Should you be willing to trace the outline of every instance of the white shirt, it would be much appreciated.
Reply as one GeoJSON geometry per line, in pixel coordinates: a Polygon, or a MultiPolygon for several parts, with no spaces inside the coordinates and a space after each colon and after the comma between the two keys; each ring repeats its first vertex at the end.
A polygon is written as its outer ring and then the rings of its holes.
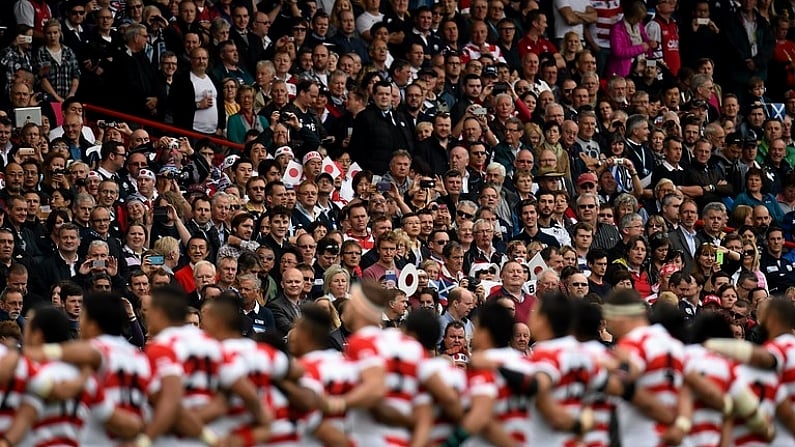
{"type": "Polygon", "coordinates": [[[193,84],[195,94],[194,101],[196,104],[208,96],[213,99],[213,106],[205,109],[197,109],[194,114],[193,129],[198,132],[209,134],[215,133],[218,128],[219,120],[218,110],[215,102],[219,100],[218,93],[209,75],[205,74],[203,78],[200,77],[191,72],[190,79],[193,84]]]}

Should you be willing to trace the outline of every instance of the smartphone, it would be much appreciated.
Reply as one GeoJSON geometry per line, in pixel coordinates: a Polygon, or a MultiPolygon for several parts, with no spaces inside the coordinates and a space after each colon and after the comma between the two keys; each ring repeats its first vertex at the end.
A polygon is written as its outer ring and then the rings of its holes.
{"type": "Polygon", "coordinates": [[[716,262],[718,265],[722,265],[724,261],[724,252],[720,251],[717,251],[716,254],[716,262]]]}
{"type": "Polygon", "coordinates": [[[348,127],[347,130],[347,136],[350,137],[352,136],[353,131],[353,127],[348,127]]]}
{"type": "Polygon", "coordinates": [[[30,44],[33,42],[33,38],[32,36],[22,35],[21,38],[21,42],[23,43],[30,44]]]}
{"type": "Polygon", "coordinates": [[[696,23],[697,21],[697,25],[701,26],[702,25],[708,25],[710,21],[710,19],[708,18],[697,18],[696,23]]]}
{"type": "Polygon", "coordinates": [[[646,61],[646,66],[649,67],[656,67],[657,63],[657,61],[653,59],[650,59],[646,61]]]}
{"type": "Polygon", "coordinates": [[[481,106],[477,106],[472,109],[472,114],[475,116],[485,116],[487,113],[487,109],[481,106]]]}
{"type": "Polygon", "coordinates": [[[620,166],[624,164],[623,158],[614,158],[613,162],[615,166],[620,166]]]}
{"type": "Polygon", "coordinates": [[[427,188],[435,188],[435,180],[421,180],[420,183],[420,187],[424,189],[427,188]]]}
{"type": "Polygon", "coordinates": [[[377,191],[382,193],[390,191],[392,187],[392,183],[387,181],[379,181],[377,184],[377,191]]]}
{"type": "Polygon", "coordinates": [[[92,268],[105,268],[107,265],[107,261],[105,260],[94,260],[92,263],[92,268]]]}
{"type": "Polygon", "coordinates": [[[19,156],[24,157],[31,157],[35,156],[35,149],[31,148],[19,148],[17,152],[19,156]]]}
{"type": "Polygon", "coordinates": [[[150,255],[148,258],[150,264],[152,265],[161,266],[159,265],[164,265],[165,259],[163,255],[150,255]]]}

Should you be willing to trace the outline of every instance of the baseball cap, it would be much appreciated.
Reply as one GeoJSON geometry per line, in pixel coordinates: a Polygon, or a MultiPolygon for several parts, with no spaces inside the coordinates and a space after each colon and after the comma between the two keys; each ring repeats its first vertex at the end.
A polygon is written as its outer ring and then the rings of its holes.
{"type": "Polygon", "coordinates": [[[98,172],[91,170],[93,171],[89,171],[87,175],[87,179],[98,179],[102,180],[102,178],[98,172]]]}
{"type": "Polygon", "coordinates": [[[702,306],[705,307],[708,305],[715,304],[718,306],[721,306],[721,301],[719,297],[715,295],[711,294],[707,295],[706,295],[702,301],[702,306]]]}
{"type": "Polygon", "coordinates": [[[136,194],[132,194],[128,196],[125,200],[126,204],[128,205],[134,202],[139,202],[143,204],[147,203],[146,202],[146,199],[141,195],[137,193],[136,194]]]}
{"type": "Polygon", "coordinates": [[[305,164],[314,159],[322,160],[322,157],[320,153],[316,151],[311,151],[304,155],[304,156],[302,160],[302,164],[305,164]]]}
{"type": "Polygon", "coordinates": [[[470,276],[475,277],[479,273],[485,271],[493,270],[494,274],[498,274],[500,271],[499,267],[494,263],[479,262],[473,264],[470,270],[470,276]]]}
{"type": "Polygon", "coordinates": [[[702,108],[707,109],[708,105],[706,101],[702,99],[696,99],[691,102],[691,109],[696,108],[702,108]]]}
{"type": "Polygon", "coordinates": [[[586,172],[578,176],[576,183],[577,186],[581,186],[587,183],[591,183],[595,185],[599,182],[595,174],[590,172],[586,172]]]}
{"type": "Polygon", "coordinates": [[[315,181],[316,183],[320,181],[320,179],[325,178],[329,180],[330,182],[334,183],[334,178],[329,173],[325,172],[322,172],[315,177],[315,181]]]}
{"type": "Polygon", "coordinates": [[[147,178],[153,180],[156,178],[154,172],[148,169],[141,169],[138,174],[138,178],[147,178]]]}
{"type": "Polygon", "coordinates": [[[483,69],[482,76],[485,77],[489,76],[494,77],[498,77],[498,72],[496,67],[494,66],[488,66],[483,69]]]}

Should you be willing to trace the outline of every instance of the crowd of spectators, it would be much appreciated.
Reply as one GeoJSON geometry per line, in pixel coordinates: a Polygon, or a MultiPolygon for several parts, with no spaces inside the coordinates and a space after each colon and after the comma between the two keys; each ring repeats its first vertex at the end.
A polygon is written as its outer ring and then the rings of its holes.
{"type": "MultiPolygon", "coordinates": [[[[795,116],[795,12],[790,2],[743,0],[738,2],[658,0],[654,2],[606,0],[440,0],[335,0],[125,0],[18,0],[2,4],[0,155],[4,186],[0,192],[0,301],[4,318],[24,323],[23,310],[42,300],[62,306],[77,327],[82,293],[115,290],[126,295],[130,319],[145,317],[147,296],[154,285],[180,284],[190,296],[198,325],[202,303],[230,289],[239,296],[249,332],[290,329],[305,300],[319,300],[334,314],[333,343],[344,345],[344,307],[351,284],[365,277],[395,288],[415,266],[418,287],[396,291],[383,318],[385,326],[400,326],[408,307],[427,307],[441,312],[443,352],[464,353],[473,328],[467,316],[485,301],[501,299],[516,315],[518,338],[527,349],[526,320],[536,294],[552,289],[598,303],[613,288],[635,288],[650,302],[673,301],[688,318],[709,305],[723,310],[745,337],[753,337],[755,305],[768,294],[795,296],[795,252],[784,247],[793,237],[795,186],[792,121],[795,116]],[[128,121],[90,114],[86,103],[129,115],[128,121]],[[139,125],[138,118],[170,125],[174,133],[139,125]]],[[[143,323],[128,335],[141,345],[146,329],[143,323]]]]}

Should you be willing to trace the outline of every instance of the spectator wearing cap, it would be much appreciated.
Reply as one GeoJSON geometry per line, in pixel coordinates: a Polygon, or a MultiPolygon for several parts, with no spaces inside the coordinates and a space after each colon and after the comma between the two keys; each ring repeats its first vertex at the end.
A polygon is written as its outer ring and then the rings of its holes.
{"type": "Polygon", "coordinates": [[[335,192],[334,180],[330,173],[322,172],[315,178],[315,182],[318,188],[317,202],[316,207],[320,213],[319,217],[319,221],[324,223],[330,230],[335,230],[340,228],[340,207],[334,201],[332,197],[335,192]]]}
{"type": "Polygon", "coordinates": [[[326,288],[324,281],[326,271],[333,266],[338,263],[340,254],[340,247],[334,239],[328,238],[324,238],[317,242],[316,256],[312,266],[315,273],[313,286],[310,295],[313,299],[323,295],[326,288]]]}
{"type": "MultiPolygon", "coordinates": [[[[392,155],[396,150],[403,149],[413,151],[413,139],[403,114],[391,109],[391,83],[384,81],[375,83],[372,104],[354,118],[352,135],[349,147],[351,158],[358,161],[362,168],[380,174],[386,173],[392,155]]],[[[444,164],[448,160],[445,150],[444,157],[444,164]]],[[[421,156],[419,148],[417,154],[421,156]]],[[[449,130],[449,117],[447,126],[449,130]]],[[[438,114],[436,120],[440,119],[438,114]]]]}
{"type": "Polygon", "coordinates": [[[157,192],[155,188],[156,177],[153,171],[149,169],[141,169],[136,180],[137,184],[138,194],[144,199],[144,203],[150,210],[152,207],[152,202],[157,195],[157,192]]]}
{"type": "Polygon", "coordinates": [[[189,71],[175,76],[169,96],[169,101],[173,104],[174,118],[174,124],[178,127],[209,135],[220,135],[225,127],[226,117],[224,103],[207,71],[209,59],[209,52],[205,49],[200,47],[191,50],[191,67],[189,71]]]}
{"type": "Polygon", "coordinates": [[[307,179],[313,180],[316,177],[322,172],[323,158],[319,152],[315,151],[310,151],[303,156],[302,161],[304,176],[307,179]]]}

